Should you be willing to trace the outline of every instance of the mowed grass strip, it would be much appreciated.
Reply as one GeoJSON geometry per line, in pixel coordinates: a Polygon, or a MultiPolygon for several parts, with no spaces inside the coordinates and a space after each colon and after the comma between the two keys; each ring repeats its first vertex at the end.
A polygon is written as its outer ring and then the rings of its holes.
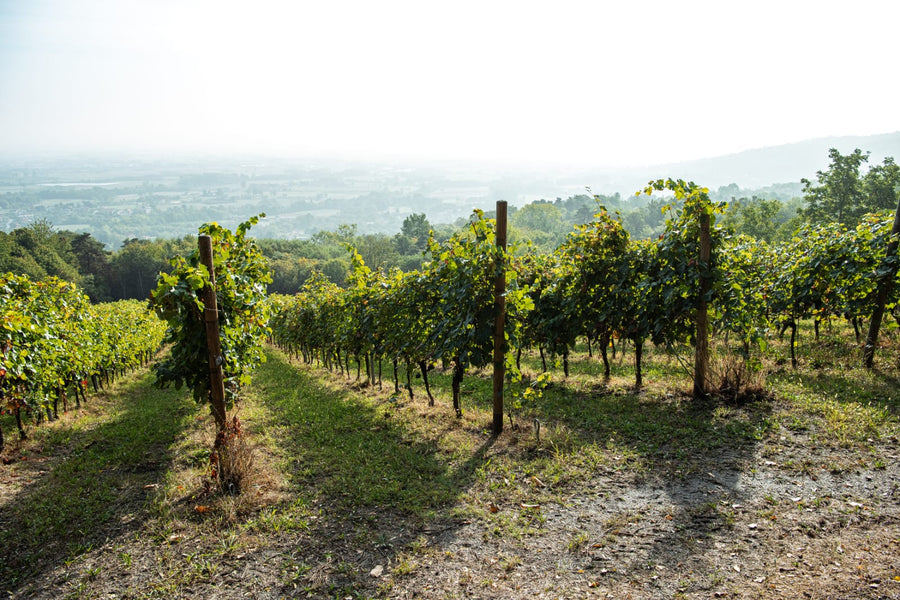
{"type": "MultiPolygon", "coordinates": [[[[491,500],[490,487],[519,488],[512,498],[534,497],[535,490],[521,483],[534,475],[553,489],[541,489],[543,500],[564,498],[565,490],[596,474],[598,469],[620,471],[653,477],[687,476],[718,456],[748,457],[780,439],[782,429],[802,422],[817,443],[834,448],[868,444],[898,434],[896,379],[890,375],[867,372],[860,367],[836,367],[846,361],[848,342],[815,349],[832,369],[786,369],[772,358],[786,351],[776,343],[755,363],[762,371],[760,381],[772,395],[735,403],[715,398],[698,402],[688,396],[690,355],[677,356],[650,346],[645,355],[645,389],[636,392],[631,386],[630,354],[618,354],[611,382],[603,382],[598,359],[577,351],[570,359],[571,377],[565,378],[559,369],[552,369],[552,381],[540,397],[510,409],[522,383],[508,384],[506,401],[513,420],[507,419],[507,432],[496,441],[486,441],[484,434],[490,422],[491,380],[488,371],[467,373],[463,386],[464,422],[449,418],[449,375],[437,368],[429,375],[439,406],[426,410],[421,380],[414,381],[416,400],[406,403],[406,391],[394,406],[386,400],[390,392],[355,391],[350,381],[315,368],[295,367],[306,393],[328,400],[311,410],[320,415],[306,423],[306,437],[327,436],[330,449],[319,454],[327,462],[361,455],[346,449],[373,447],[383,461],[385,448],[399,442],[402,449],[433,453],[422,462],[422,469],[435,468],[424,481],[448,480],[445,498],[452,501],[454,491],[466,491],[457,500],[482,502],[491,500]],[[342,411],[351,406],[363,406],[355,425],[331,424],[326,431],[313,431],[316,423],[330,421],[332,409],[342,411]],[[340,437],[357,428],[374,429],[380,441],[361,444],[359,437],[340,437]],[[540,440],[535,429],[535,419],[541,424],[540,440]]],[[[383,499],[384,484],[350,475],[345,486],[329,491],[360,499],[367,494],[352,492],[354,482],[369,486],[368,502],[377,503],[383,499]]],[[[539,359],[532,355],[523,357],[523,367],[530,378],[541,372],[539,359]]],[[[388,479],[401,487],[404,470],[387,465],[388,479]]],[[[419,472],[411,470],[413,487],[419,479],[419,472]]],[[[420,499],[411,503],[417,507],[428,505],[420,499]]],[[[362,449],[363,461],[373,460],[362,449]]],[[[386,391],[394,386],[385,380],[386,391]]],[[[342,467],[346,476],[351,467],[342,467]]]]}
{"type": "Polygon", "coordinates": [[[371,506],[390,507],[404,512],[421,513],[454,500],[472,472],[478,453],[471,451],[475,438],[484,437],[467,421],[450,423],[456,419],[440,414],[438,409],[427,410],[421,399],[411,408],[406,396],[368,395],[338,384],[331,384],[322,372],[291,365],[283,353],[271,349],[267,361],[255,375],[251,393],[268,408],[269,422],[257,424],[276,439],[286,470],[301,494],[319,498],[339,506],[371,506]]]}
{"type": "Polygon", "coordinates": [[[169,462],[169,448],[190,423],[196,407],[187,394],[173,390],[161,390],[151,387],[152,375],[144,372],[123,379],[98,394],[90,396],[81,411],[72,411],[55,422],[30,430],[31,439],[20,445],[16,454],[19,461],[6,467],[11,478],[20,477],[33,480],[10,494],[4,494],[0,514],[0,590],[14,589],[18,582],[46,568],[72,559],[106,542],[142,525],[156,486],[163,481],[169,462]]]}
{"type": "MultiPolygon", "coordinates": [[[[290,364],[283,352],[271,350],[269,360],[255,376],[252,396],[267,407],[269,423],[259,423],[280,445],[284,466],[303,493],[345,506],[380,506],[421,513],[452,503],[456,515],[473,516],[494,502],[563,501],[567,494],[601,471],[628,471],[635,474],[669,476],[675,460],[688,473],[692,460],[708,456],[710,451],[739,450],[754,446],[772,426],[768,401],[728,409],[712,403],[696,404],[679,394],[636,393],[616,385],[604,386],[601,377],[574,373],[591,370],[593,360],[581,355],[573,357],[573,378],[566,380],[558,373],[540,398],[512,411],[505,434],[494,440],[489,433],[491,417],[491,382],[488,372],[472,371],[463,382],[464,418],[456,419],[450,407],[449,376],[437,368],[430,374],[438,405],[429,409],[420,380],[416,380],[415,399],[410,401],[405,389],[395,396],[392,381],[385,381],[384,390],[358,387],[357,381],[307,365],[290,364]],[[535,429],[534,419],[541,423],[540,436],[535,429]]],[[[664,365],[654,364],[657,373],[675,389],[685,386],[675,373],[663,377],[664,365]]],[[[506,401],[511,404],[527,383],[509,384],[506,401]]]]}

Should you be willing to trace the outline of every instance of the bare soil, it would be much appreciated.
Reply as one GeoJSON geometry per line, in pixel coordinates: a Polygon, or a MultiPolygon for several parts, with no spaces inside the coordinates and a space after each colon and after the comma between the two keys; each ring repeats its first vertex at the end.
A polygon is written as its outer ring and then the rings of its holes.
{"type": "MultiPolygon", "coordinates": [[[[86,525],[88,545],[75,551],[62,539],[41,540],[46,552],[22,569],[26,576],[14,582],[0,578],[0,592],[12,599],[96,598],[100,599],[377,598],[417,599],[644,598],[899,599],[900,595],[900,446],[896,434],[860,443],[824,445],[810,429],[794,431],[778,425],[756,440],[737,443],[711,453],[655,457],[651,468],[634,468],[614,456],[584,477],[555,484],[519,473],[528,500],[507,500],[502,491],[510,474],[487,470],[496,481],[467,478],[455,501],[425,514],[374,506],[356,507],[324,494],[303,499],[286,477],[263,473],[258,484],[236,499],[205,497],[199,482],[177,487],[174,498],[165,479],[175,466],[161,452],[151,451],[144,463],[101,475],[120,478],[110,515],[86,525]]],[[[40,502],[40,489],[76,447],[49,451],[31,444],[9,443],[0,463],[0,528],[19,529],[24,523],[9,508],[21,502],[40,502]]],[[[526,427],[493,439],[484,432],[479,457],[482,465],[502,456],[553,450],[528,443],[535,434],[526,427]]],[[[0,565],[22,562],[22,550],[14,545],[0,550],[0,565]]],[[[778,415],[790,407],[773,398],[767,412],[778,415]]],[[[277,456],[260,456],[257,464],[277,463],[277,456]]]]}
{"type": "MultiPolygon", "coordinates": [[[[425,519],[374,508],[348,512],[326,497],[310,505],[304,528],[260,535],[249,529],[203,526],[201,516],[170,531],[158,531],[159,522],[147,517],[146,494],[133,492],[118,522],[103,532],[105,541],[73,560],[49,562],[8,595],[12,598],[368,598],[871,598],[900,598],[900,445],[895,437],[865,448],[818,449],[806,435],[784,430],[750,449],[694,458],[689,476],[678,471],[637,477],[626,469],[605,468],[566,490],[563,502],[538,504],[492,502],[478,517],[450,506],[425,519]],[[874,456],[886,466],[872,465],[874,456]]],[[[52,457],[4,465],[0,474],[4,506],[43,476],[52,457]]]]}

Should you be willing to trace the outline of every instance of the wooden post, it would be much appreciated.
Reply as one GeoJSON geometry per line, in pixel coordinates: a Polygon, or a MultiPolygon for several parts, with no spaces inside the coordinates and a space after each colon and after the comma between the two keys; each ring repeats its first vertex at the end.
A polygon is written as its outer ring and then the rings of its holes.
{"type": "Polygon", "coordinates": [[[210,375],[210,399],[211,411],[216,423],[218,432],[225,428],[226,418],[224,380],[222,365],[223,361],[220,342],[214,268],[211,237],[207,235],[200,235],[198,241],[201,262],[209,272],[210,279],[209,284],[203,290],[204,318],[206,329],[210,375]]]}
{"type": "Polygon", "coordinates": [[[705,398],[707,392],[708,350],[708,310],[706,297],[711,287],[710,279],[708,273],[711,255],[710,216],[703,208],[700,217],[700,266],[701,270],[699,296],[696,314],[696,336],[693,397],[697,399],[705,398]]]}
{"type": "Polygon", "coordinates": [[[876,304],[871,319],[864,348],[864,364],[867,369],[872,369],[874,364],[874,356],[882,320],[887,300],[893,288],[897,270],[893,263],[898,247],[897,237],[900,233],[900,202],[899,200],[891,232],[893,237],[887,246],[885,260],[887,271],[879,279],[877,289],[876,304]]]}
{"type": "MultiPolygon", "coordinates": [[[[503,399],[505,371],[505,317],[506,313],[505,292],[505,270],[504,259],[500,258],[497,263],[494,289],[495,321],[493,356],[493,417],[492,432],[494,436],[502,433],[504,420],[503,399]]],[[[498,248],[505,252],[507,245],[507,201],[499,200],[496,205],[496,220],[495,243],[498,248]]]]}

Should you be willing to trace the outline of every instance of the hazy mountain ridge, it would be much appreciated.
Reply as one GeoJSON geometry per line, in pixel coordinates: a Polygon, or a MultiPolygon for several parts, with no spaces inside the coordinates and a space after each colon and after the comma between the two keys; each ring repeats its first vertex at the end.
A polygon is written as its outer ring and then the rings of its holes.
{"type": "MultiPolygon", "coordinates": [[[[900,160],[900,132],[884,134],[867,136],[838,136],[812,139],[794,143],[748,150],[737,153],[697,160],[617,170],[613,173],[602,171],[593,173],[594,178],[606,178],[613,190],[624,194],[639,188],[651,179],[663,177],[679,178],[696,182],[712,189],[735,183],[743,190],[752,190],[782,183],[798,182],[803,178],[814,179],[816,172],[828,168],[828,149],[835,148],[845,155],[857,148],[871,152],[869,165],[881,163],[887,155],[900,160]]],[[[595,191],[600,191],[600,186],[595,184],[595,191]]]]}

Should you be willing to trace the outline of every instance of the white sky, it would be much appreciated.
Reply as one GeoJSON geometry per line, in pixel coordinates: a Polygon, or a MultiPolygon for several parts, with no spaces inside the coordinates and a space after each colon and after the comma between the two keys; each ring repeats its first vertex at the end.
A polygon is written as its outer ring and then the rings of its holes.
{"type": "Polygon", "coordinates": [[[864,135],[900,131],[900,36],[900,1],[849,2],[773,0],[699,2],[693,0],[493,1],[297,0],[292,2],[203,0],[0,0],[0,155],[102,151],[251,153],[372,157],[493,159],[602,165],[647,164],[705,157],[831,135],[864,135]]]}

